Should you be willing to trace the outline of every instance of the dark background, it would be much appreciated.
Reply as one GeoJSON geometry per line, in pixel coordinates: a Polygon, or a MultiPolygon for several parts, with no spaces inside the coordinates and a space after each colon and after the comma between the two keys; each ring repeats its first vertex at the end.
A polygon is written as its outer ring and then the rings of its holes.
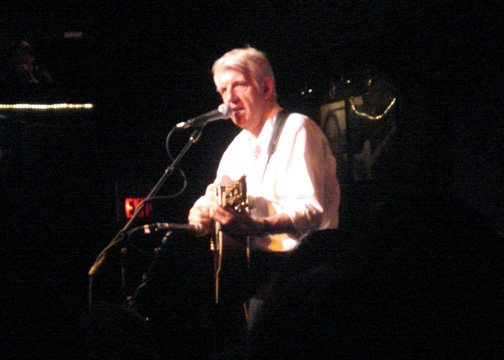
{"type": "MultiPolygon", "coordinates": [[[[146,194],[170,162],[165,150],[165,137],[174,124],[215,108],[221,102],[213,87],[210,69],[214,60],[231,48],[250,44],[268,53],[276,75],[280,103],[286,108],[303,111],[317,119],[319,106],[329,101],[329,88],[337,80],[357,77],[367,65],[388,76],[397,91],[397,130],[382,182],[364,190],[340,175],[343,189],[342,226],[358,231],[362,230],[362,207],[386,192],[380,203],[399,193],[420,197],[443,214],[445,201],[463,207],[469,214],[502,235],[502,105],[503,61],[501,11],[494,3],[411,1],[372,1],[271,2],[243,5],[228,0],[211,4],[186,0],[184,4],[154,3],[147,5],[100,4],[96,5],[2,6],[0,39],[5,50],[13,39],[26,39],[34,46],[38,62],[53,75],[54,85],[27,100],[95,104],[93,111],[32,112],[3,111],[0,126],[2,193],[2,264],[6,266],[3,296],[8,304],[3,312],[11,337],[10,348],[29,352],[36,347],[31,333],[44,334],[50,324],[79,312],[87,302],[87,271],[98,253],[125,223],[117,216],[116,191],[133,184],[146,194]],[[81,39],[64,39],[65,31],[83,31],[81,39]],[[307,87],[315,90],[309,97],[299,95],[307,87]]],[[[189,182],[183,195],[164,204],[163,221],[184,222],[190,205],[212,179],[219,157],[236,131],[228,122],[211,123],[181,163],[189,182]]],[[[162,190],[162,194],[175,193],[181,186],[181,177],[176,173],[162,190]]],[[[2,92],[3,102],[21,101],[5,83],[2,92]]],[[[172,152],[176,154],[187,139],[182,132],[172,140],[172,152]]]]}

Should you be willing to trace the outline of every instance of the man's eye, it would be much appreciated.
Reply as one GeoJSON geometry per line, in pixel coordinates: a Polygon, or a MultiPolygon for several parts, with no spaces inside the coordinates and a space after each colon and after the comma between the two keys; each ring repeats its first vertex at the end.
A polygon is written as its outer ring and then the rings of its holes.
{"type": "Polygon", "coordinates": [[[241,91],[245,90],[248,86],[248,82],[240,82],[236,83],[234,87],[236,91],[241,91]]]}

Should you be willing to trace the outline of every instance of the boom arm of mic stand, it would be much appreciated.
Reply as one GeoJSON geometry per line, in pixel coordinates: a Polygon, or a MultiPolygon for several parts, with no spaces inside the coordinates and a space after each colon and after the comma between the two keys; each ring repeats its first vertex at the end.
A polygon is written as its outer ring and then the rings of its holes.
{"type": "MultiPolygon", "coordinates": [[[[97,257],[94,263],[88,272],[88,275],[91,279],[97,273],[104,262],[108,251],[124,240],[128,235],[128,230],[133,222],[134,222],[144,207],[152,198],[156,196],[176,167],[181,160],[189,150],[193,144],[197,142],[201,136],[204,127],[198,127],[193,132],[184,147],[172,162],[165,170],[161,177],[143,201],[139,205],[130,219],[111,241],[100,253],[97,257]]],[[[90,286],[89,304],[91,304],[91,284],[90,286]]],[[[168,138],[173,131],[179,129],[175,128],[169,133],[168,138]]]]}

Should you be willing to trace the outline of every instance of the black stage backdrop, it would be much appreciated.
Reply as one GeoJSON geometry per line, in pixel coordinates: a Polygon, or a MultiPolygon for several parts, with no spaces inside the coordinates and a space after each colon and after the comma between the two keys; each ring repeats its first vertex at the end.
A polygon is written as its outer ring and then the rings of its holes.
{"type": "MultiPolygon", "coordinates": [[[[95,258],[126,222],[118,213],[118,199],[131,187],[147,193],[170,163],[164,147],[167,134],[176,123],[217,107],[220,102],[213,88],[210,69],[213,60],[230,48],[250,44],[267,52],[276,71],[280,104],[289,109],[304,111],[319,121],[319,107],[335,99],[329,90],[335,83],[363,75],[370,66],[388,75],[397,96],[396,114],[397,128],[385,165],[383,181],[356,182],[340,174],[343,189],[342,224],[346,230],[368,236],[374,231],[386,233],[398,225],[389,218],[377,227],[376,219],[399,214],[401,201],[428,205],[435,217],[448,213],[455,204],[502,240],[503,219],[501,94],[503,50],[499,42],[503,35],[497,11],[490,5],[416,3],[400,4],[389,1],[381,4],[322,1],[319,5],[272,3],[251,8],[234,4],[204,5],[190,1],[182,5],[156,5],[118,10],[113,5],[79,6],[21,9],[8,5],[1,16],[4,26],[0,37],[6,54],[13,39],[26,39],[33,45],[39,63],[51,73],[55,84],[21,93],[4,82],[1,102],[95,103],[93,110],[72,110],[47,112],[0,110],[0,157],[2,208],[2,319],[7,335],[4,348],[13,359],[43,352],[56,358],[73,352],[78,342],[77,323],[88,302],[88,270],[95,258]],[[307,97],[309,87],[316,91],[307,97]]],[[[211,123],[181,163],[189,184],[183,195],[159,205],[156,221],[184,222],[189,207],[212,179],[220,155],[237,131],[229,122],[211,123]]],[[[120,285],[119,263],[114,257],[97,280],[97,296],[117,302],[116,292],[120,285]]],[[[483,245],[494,256],[501,256],[500,243],[475,242],[456,246],[466,249],[483,245]]],[[[183,182],[176,172],[163,189],[162,195],[174,194],[183,182]]],[[[187,133],[179,133],[172,139],[172,152],[176,154],[187,140],[187,133]]],[[[146,252],[159,245],[159,238],[135,239],[146,252]]],[[[348,87],[342,97],[358,90],[348,87]]],[[[408,247],[401,242],[390,246],[408,247]]]]}

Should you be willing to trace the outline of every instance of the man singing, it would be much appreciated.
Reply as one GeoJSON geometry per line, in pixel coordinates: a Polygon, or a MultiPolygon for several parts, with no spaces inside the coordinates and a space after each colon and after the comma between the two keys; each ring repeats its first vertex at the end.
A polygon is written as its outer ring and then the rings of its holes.
{"type": "MultiPolygon", "coordinates": [[[[336,173],[336,161],[324,134],[313,120],[299,113],[286,113],[277,102],[275,78],[267,56],[253,47],[230,50],[215,62],[212,69],[214,84],[223,101],[232,110],[231,121],[243,130],[235,137],[222,156],[214,183],[208,186],[205,195],[198,199],[190,210],[188,218],[189,223],[203,228],[205,234],[212,233],[216,222],[226,237],[237,240],[243,246],[250,245],[250,255],[246,279],[240,280],[237,274],[244,274],[246,269],[237,269],[232,266],[223,269],[223,280],[227,278],[233,287],[247,287],[247,294],[241,293],[242,300],[257,293],[276,270],[287,254],[294,250],[306,234],[315,230],[337,228],[340,191],[336,173]],[[215,188],[233,183],[245,175],[250,211],[239,212],[216,201],[215,188]]],[[[236,248],[223,256],[232,258],[236,253],[236,248]]],[[[227,295],[223,282],[222,301],[226,301],[227,295]]]]}

